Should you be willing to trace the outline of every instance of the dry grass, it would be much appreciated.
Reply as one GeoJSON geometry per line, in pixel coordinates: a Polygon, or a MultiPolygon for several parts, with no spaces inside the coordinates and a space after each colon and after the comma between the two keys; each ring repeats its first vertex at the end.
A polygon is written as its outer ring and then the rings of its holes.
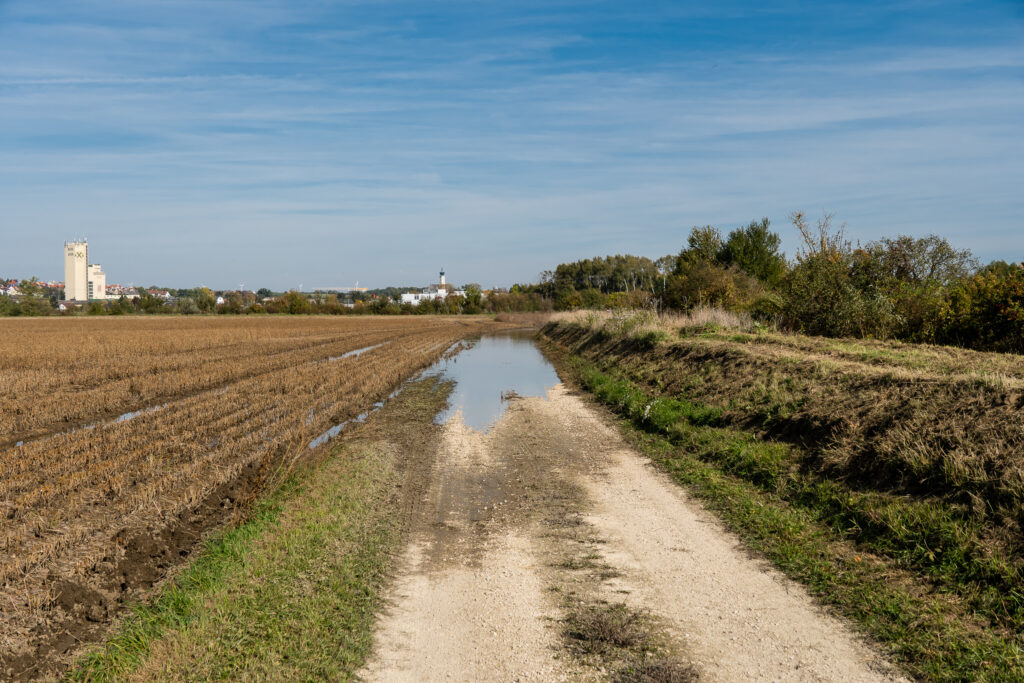
{"type": "MultiPolygon", "coordinates": [[[[865,486],[914,495],[939,495],[1016,533],[1024,522],[1024,469],[1020,455],[1024,447],[1024,424],[1019,415],[1024,402],[1024,357],[1010,354],[992,354],[922,345],[829,339],[767,333],[750,334],[718,331],[675,337],[636,354],[615,346],[616,337],[593,343],[599,335],[590,335],[584,354],[595,360],[615,360],[617,367],[663,396],[684,396],[721,411],[723,423],[756,430],[807,447],[810,459],[801,466],[865,486]]],[[[581,347],[580,328],[590,331],[594,328],[580,324],[547,328],[549,334],[581,347]]]]}
{"type": "Polygon", "coordinates": [[[648,618],[642,613],[632,610],[622,603],[616,604],[604,604],[578,605],[568,618],[565,630],[565,635],[572,648],[582,654],[605,654],[617,650],[631,650],[642,649],[650,645],[652,636],[648,618]]]}
{"type": "Polygon", "coordinates": [[[550,312],[508,312],[506,313],[498,313],[495,317],[495,322],[508,323],[525,327],[530,327],[539,328],[548,322],[553,314],[550,312]]]}
{"type": "Polygon", "coordinates": [[[307,453],[310,442],[330,427],[358,414],[416,371],[430,364],[462,337],[479,331],[488,323],[435,319],[345,319],[315,318],[203,320],[167,319],[22,321],[0,328],[0,365],[6,398],[0,438],[38,438],[0,450],[0,656],[22,649],[37,626],[48,619],[48,588],[57,577],[70,577],[84,586],[110,574],[125,557],[125,540],[142,529],[153,536],[245,471],[257,471],[261,480],[279,479],[307,453]],[[64,432],[67,425],[151,407],[133,418],[64,432]],[[355,358],[343,354],[387,341],[355,358]]]}
{"type": "Polygon", "coordinates": [[[699,674],[693,666],[667,653],[662,630],[649,613],[635,610],[623,603],[610,603],[603,601],[587,602],[570,599],[568,612],[563,629],[563,637],[572,652],[585,659],[596,660],[613,670],[612,680],[627,683],[690,683],[699,679],[699,674]]]}
{"type": "Polygon", "coordinates": [[[735,313],[718,308],[700,307],[686,313],[657,313],[651,310],[617,309],[573,311],[553,313],[549,315],[548,322],[572,325],[585,328],[591,332],[617,336],[627,335],[636,338],[662,340],[697,331],[713,331],[730,330],[747,333],[755,328],[754,323],[748,315],[735,313]]]}
{"type": "Polygon", "coordinates": [[[636,665],[623,668],[616,672],[612,679],[618,683],[689,683],[700,680],[699,674],[693,666],[673,659],[665,658],[653,658],[636,665]]]}

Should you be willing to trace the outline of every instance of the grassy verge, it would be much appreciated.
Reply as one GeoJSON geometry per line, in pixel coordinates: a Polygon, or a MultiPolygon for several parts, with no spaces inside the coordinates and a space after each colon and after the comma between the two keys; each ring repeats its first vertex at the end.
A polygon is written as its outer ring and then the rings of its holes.
{"type": "MultiPolygon", "coordinates": [[[[250,520],[211,539],[198,558],[148,605],[138,606],[119,631],[102,649],[85,657],[68,678],[79,681],[170,679],[342,680],[350,678],[369,654],[373,622],[388,566],[401,535],[400,499],[393,493],[402,474],[402,447],[374,438],[341,443],[326,461],[293,478],[256,506],[250,520]]],[[[426,379],[406,389],[374,419],[400,419],[406,432],[411,427],[429,431],[432,419],[447,397],[448,387],[426,379]]]]}
{"type": "Polygon", "coordinates": [[[739,429],[720,426],[720,410],[684,398],[657,396],[620,375],[611,364],[602,367],[575,356],[562,365],[583,386],[625,418],[622,424],[630,440],[719,514],[723,521],[788,575],[806,584],[816,596],[839,610],[885,646],[916,677],[938,680],[1020,680],[1024,673],[1017,574],[1001,557],[983,553],[971,519],[934,503],[883,494],[852,492],[837,482],[816,479],[793,468],[792,445],[765,440],[739,429]]]}

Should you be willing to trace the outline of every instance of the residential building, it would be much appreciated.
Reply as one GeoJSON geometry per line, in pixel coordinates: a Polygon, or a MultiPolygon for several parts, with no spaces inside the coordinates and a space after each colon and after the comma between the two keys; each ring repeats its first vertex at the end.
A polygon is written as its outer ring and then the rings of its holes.
{"type": "Polygon", "coordinates": [[[99,264],[90,264],[88,267],[88,281],[87,285],[88,295],[88,299],[93,300],[99,299],[102,300],[107,298],[105,276],[99,264]]]}

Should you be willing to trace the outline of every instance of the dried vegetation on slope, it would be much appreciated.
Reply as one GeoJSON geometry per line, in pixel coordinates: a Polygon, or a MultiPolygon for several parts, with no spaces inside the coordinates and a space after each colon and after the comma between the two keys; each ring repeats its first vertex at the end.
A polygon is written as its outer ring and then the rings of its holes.
{"type": "Polygon", "coordinates": [[[933,628],[921,622],[909,632],[910,612],[886,602],[887,613],[840,595],[832,579],[821,580],[820,593],[861,620],[867,630],[888,640],[915,667],[937,678],[974,669],[1005,673],[1024,669],[1024,591],[1024,460],[1020,457],[1024,440],[1024,360],[1019,356],[908,344],[814,338],[624,315],[607,317],[582,316],[546,326],[546,337],[585,360],[579,370],[581,383],[643,430],[665,437],[680,451],[671,457],[689,460],[765,494],[763,502],[805,516],[815,528],[853,545],[853,552],[875,556],[894,571],[915,577],[913,592],[945,606],[933,628]]]}

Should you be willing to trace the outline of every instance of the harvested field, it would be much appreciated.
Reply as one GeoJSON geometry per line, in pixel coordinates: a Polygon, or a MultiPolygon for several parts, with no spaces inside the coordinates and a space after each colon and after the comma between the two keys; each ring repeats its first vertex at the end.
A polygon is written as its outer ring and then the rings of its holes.
{"type": "Polygon", "coordinates": [[[98,639],[125,600],[152,587],[189,553],[203,532],[228,520],[270,482],[275,481],[311,452],[310,444],[329,429],[361,413],[466,336],[497,326],[490,321],[469,319],[338,319],[334,318],[242,319],[124,319],[10,320],[0,327],[0,385],[6,400],[0,408],[0,575],[0,676],[29,678],[60,669],[80,642],[98,639]]]}

